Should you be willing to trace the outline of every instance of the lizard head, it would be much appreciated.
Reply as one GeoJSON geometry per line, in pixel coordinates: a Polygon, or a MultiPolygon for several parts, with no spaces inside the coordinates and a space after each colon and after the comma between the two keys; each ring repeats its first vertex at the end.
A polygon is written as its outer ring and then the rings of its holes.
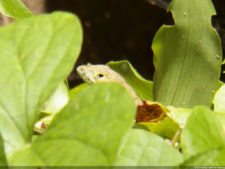
{"type": "Polygon", "coordinates": [[[112,78],[112,74],[113,72],[108,66],[104,65],[93,65],[90,64],[86,65],[82,65],[77,67],[77,71],[80,77],[86,82],[91,84],[99,82],[108,82],[113,81],[112,78]]]}

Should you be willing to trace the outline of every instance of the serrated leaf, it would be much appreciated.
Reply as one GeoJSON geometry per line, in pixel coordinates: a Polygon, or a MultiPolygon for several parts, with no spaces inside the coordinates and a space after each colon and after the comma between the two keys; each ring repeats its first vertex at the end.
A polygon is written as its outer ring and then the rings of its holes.
{"type": "Polygon", "coordinates": [[[169,10],[173,14],[175,25],[171,26],[162,26],[154,38],[152,47],[154,54],[154,63],[155,69],[153,90],[154,96],[154,100],[162,103],[165,105],[172,105],[176,107],[192,107],[196,105],[204,105],[210,107],[212,98],[215,90],[217,89],[220,73],[222,50],[219,37],[211,25],[211,16],[216,14],[211,0],[173,0],[169,10]]]}
{"type": "Polygon", "coordinates": [[[114,70],[120,74],[131,86],[135,91],[141,99],[146,100],[153,100],[153,93],[152,89],[153,87],[153,83],[150,81],[143,78],[134,68],[127,60],[121,60],[123,61],[118,61],[114,62],[112,61],[106,64],[109,66],[114,70]]]}
{"type": "Polygon", "coordinates": [[[17,150],[31,142],[31,138],[34,122],[37,120],[38,114],[44,103],[47,100],[57,87],[66,77],[72,69],[74,63],[77,58],[81,48],[82,38],[82,32],[80,24],[77,18],[71,14],[58,12],[50,15],[45,15],[33,17],[11,24],[0,29],[0,77],[0,86],[1,90],[0,101],[0,127],[3,139],[4,140],[7,154],[17,150]]]}
{"type": "Polygon", "coordinates": [[[72,166],[77,165],[90,166],[94,165],[97,166],[112,165],[116,157],[119,146],[125,133],[130,130],[134,122],[134,118],[136,109],[133,100],[124,88],[118,84],[104,83],[97,83],[99,84],[91,85],[83,90],[70,100],[70,101],[63,111],[56,115],[52,123],[44,134],[35,140],[32,145],[14,154],[10,159],[10,165],[20,165],[25,166],[29,165],[52,166],[72,166]]]}
{"type": "Polygon", "coordinates": [[[118,157],[116,162],[115,165],[120,166],[175,166],[179,165],[182,161],[182,156],[177,150],[167,143],[161,138],[156,135],[153,134],[143,130],[135,129],[131,129],[124,138],[122,145],[121,143],[121,148],[118,154],[118,157]]]}
{"type": "Polygon", "coordinates": [[[212,111],[207,108],[203,107],[198,107],[194,108],[192,113],[189,117],[185,127],[184,128],[181,137],[181,145],[183,153],[186,158],[197,155],[197,154],[206,152],[215,149],[225,146],[225,137],[223,129],[216,117],[215,115],[212,111]]]}
{"type": "Polygon", "coordinates": [[[30,10],[20,1],[22,0],[0,0],[0,12],[7,16],[14,18],[18,20],[24,19],[28,17],[32,16],[32,14],[30,10]]]}

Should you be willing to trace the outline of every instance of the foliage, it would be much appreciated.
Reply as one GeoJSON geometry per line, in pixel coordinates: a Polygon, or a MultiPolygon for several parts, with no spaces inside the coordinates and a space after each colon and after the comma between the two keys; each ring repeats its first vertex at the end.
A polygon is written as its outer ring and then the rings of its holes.
{"type": "Polygon", "coordinates": [[[225,85],[222,85],[217,91],[215,94],[215,96],[213,100],[214,106],[214,110],[217,112],[225,112],[225,106],[224,101],[225,103],[225,96],[224,98],[225,94],[225,85]]]}
{"type": "Polygon", "coordinates": [[[220,75],[220,69],[222,53],[220,40],[216,32],[211,25],[211,16],[215,14],[215,12],[211,0],[198,1],[196,0],[184,0],[186,1],[173,0],[169,10],[173,13],[175,25],[173,26],[162,26],[155,36],[152,47],[154,54],[154,64],[155,68],[154,81],[154,99],[166,105],[172,105],[178,107],[192,107],[198,105],[204,105],[210,107],[212,98],[214,93],[217,88],[220,75]],[[200,94],[195,94],[199,92],[200,94]]]}
{"type": "Polygon", "coordinates": [[[144,105],[135,105],[127,90],[121,85],[114,83],[102,83],[91,85],[84,83],[74,88],[69,91],[64,81],[72,69],[80,53],[82,42],[82,30],[81,25],[77,17],[69,13],[59,12],[37,16],[32,16],[30,11],[18,0],[0,0],[0,9],[2,13],[20,20],[0,29],[0,86],[1,90],[0,101],[0,165],[5,167],[10,166],[172,166],[181,167],[197,165],[204,166],[216,166],[225,165],[224,155],[225,151],[225,113],[224,102],[225,94],[223,84],[217,92],[212,100],[213,90],[217,90],[219,78],[221,50],[218,37],[209,22],[214,10],[210,1],[186,0],[187,1],[173,0],[170,9],[174,16],[175,26],[163,26],[156,35],[153,44],[153,48],[155,55],[154,60],[156,71],[153,82],[144,79],[132,66],[128,61],[111,62],[107,64],[122,76],[143,100],[147,100],[144,105]],[[43,122],[41,117],[50,117],[50,121],[46,130],[38,134],[33,131],[35,124],[43,122]],[[152,115],[153,119],[135,124],[140,107],[144,109],[144,116],[152,115]],[[214,108],[209,109],[213,102],[214,108]],[[151,102],[155,98],[157,102],[151,102]],[[47,112],[51,116],[46,116],[47,112]]]}
{"type": "Polygon", "coordinates": [[[31,16],[32,14],[23,3],[19,0],[0,0],[0,10],[4,15],[9,16],[16,19],[16,20],[20,20],[31,16]]]}
{"type": "Polygon", "coordinates": [[[132,87],[136,92],[141,99],[146,100],[153,100],[152,90],[153,86],[153,84],[152,82],[145,79],[136,71],[128,61],[124,60],[123,61],[119,61],[115,62],[112,61],[107,64],[112,68],[112,69],[116,71],[126,79],[126,80],[132,87]]]}

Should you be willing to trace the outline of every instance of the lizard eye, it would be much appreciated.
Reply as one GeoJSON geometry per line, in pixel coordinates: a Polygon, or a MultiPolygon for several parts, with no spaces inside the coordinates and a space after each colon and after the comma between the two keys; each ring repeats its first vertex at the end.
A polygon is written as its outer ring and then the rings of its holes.
{"type": "Polygon", "coordinates": [[[96,75],[98,76],[96,77],[100,78],[104,77],[104,75],[100,73],[96,75]]]}

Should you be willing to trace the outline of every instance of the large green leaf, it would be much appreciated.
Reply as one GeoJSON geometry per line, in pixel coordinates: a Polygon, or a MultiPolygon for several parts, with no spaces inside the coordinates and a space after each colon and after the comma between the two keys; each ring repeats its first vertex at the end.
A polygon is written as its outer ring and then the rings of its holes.
{"type": "Polygon", "coordinates": [[[70,90],[69,91],[69,98],[71,98],[78,94],[78,93],[89,86],[89,84],[85,83],[83,83],[75,87],[70,90]]]}
{"type": "Polygon", "coordinates": [[[143,130],[136,129],[132,129],[124,138],[122,145],[121,143],[121,148],[118,154],[118,157],[116,161],[115,165],[122,166],[175,166],[179,165],[182,161],[182,156],[177,150],[167,143],[163,139],[158,136],[143,130]]]}
{"type": "Polygon", "coordinates": [[[192,107],[196,105],[203,105],[210,106],[211,104],[213,94],[217,88],[220,75],[221,59],[222,53],[220,40],[216,32],[211,25],[211,16],[215,14],[215,12],[211,0],[173,0],[169,9],[172,13],[174,18],[175,24],[174,26],[162,26],[155,36],[152,47],[154,54],[154,63],[155,69],[153,91],[155,100],[161,102],[166,105],[172,105],[176,107],[192,107]]]}
{"type": "Polygon", "coordinates": [[[18,152],[11,156],[10,165],[24,165],[22,166],[30,165],[59,166],[57,165],[66,166],[81,165],[88,166],[95,165],[99,166],[106,165],[112,165],[115,159],[123,137],[129,129],[133,126],[136,108],[134,104],[133,100],[124,88],[117,84],[105,83],[103,84],[99,83],[94,85],[90,85],[73,97],[63,111],[56,115],[52,123],[44,134],[35,140],[33,144],[18,152]]]}
{"type": "Polygon", "coordinates": [[[195,108],[194,108],[192,113],[189,117],[187,121],[186,125],[183,130],[181,138],[181,144],[183,153],[186,158],[202,153],[219,148],[225,146],[225,137],[223,129],[216,117],[214,113],[210,110],[208,108],[202,107],[197,107],[195,108]]]}
{"type": "Polygon", "coordinates": [[[111,68],[120,74],[131,86],[136,92],[141,99],[146,100],[153,100],[153,83],[150,81],[143,78],[133,67],[128,61],[125,60],[121,60],[123,61],[109,62],[108,64],[111,68]]]}
{"type": "Polygon", "coordinates": [[[7,16],[14,18],[18,20],[19,20],[32,16],[32,14],[29,10],[21,1],[22,0],[0,0],[0,12],[7,16]]]}
{"type": "Polygon", "coordinates": [[[6,152],[8,153],[19,149],[23,146],[30,143],[34,123],[43,104],[50,95],[66,77],[73,67],[74,62],[77,58],[81,48],[82,38],[82,32],[80,24],[77,18],[70,14],[58,12],[54,14],[32,17],[16,23],[11,24],[0,29],[0,86],[1,90],[0,101],[0,128],[3,139],[6,144],[6,152]]]}

